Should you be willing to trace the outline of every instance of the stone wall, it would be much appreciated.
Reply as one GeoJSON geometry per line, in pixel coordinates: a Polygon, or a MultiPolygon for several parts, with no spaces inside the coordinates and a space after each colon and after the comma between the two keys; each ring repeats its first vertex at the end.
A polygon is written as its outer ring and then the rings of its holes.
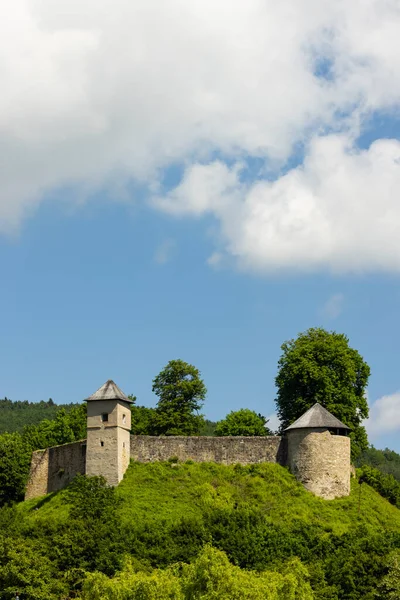
{"type": "Polygon", "coordinates": [[[322,498],[327,499],[350,495],[350,437],[333,435],[327,430],[298,429],[288,432],[288,466],[295,477],[303,484],[305,488],[322,498]]]}
{"type": "Polygon", "coordinates": [[[196,436],[190,437],[178,436],[153,437],[149,436],[131,436],[131,459],[140,462],[164,461],[176,456],[180,461],[192,460],[196,462],[214,462],[222,464],[251,464],[265,462],[286,464],[286,440],[278,436],[258,437],[210,437],[196,436]]]}
{"type": "Polygon", "coordinates": [[[85,474],[86,452],[86,440],[58,446],[44,450],[40,450],[33,452],[31,464],[30,473],[25,495],[25,499],[29,499],[42,496],[48,493],[60,490],[68,485],[68,484],[78,473],[85,474]]]}
{"type": "Polygon", "coordinates": [[[67,486],[77,474],[85,474],[86,458],[86,440],[81,441],[49,448],[48,492],[52,492],[57,491],[67,486]]]}
{"type": "Polygon", "coordinates": [[[45,495],[47,493],[48,485],[49,452],[48,448],[47,450],[38,450],[33,452],[31,462],[29,478],[26,489],[25,498],[27,500],[45,495]]]}
{"type": "MultiPolygon", "coordinates": [[[[348,495],[350,491],[350,438],[334,435],[328,431],[301,429],[288,432],[288,437],[282,438],[277,436],[259,437],[203,437],[167,436],[163,437],[137,436],[130,436],[130,453],[133,460],[140,462],[164,461],[176,457],[181,461],[192,460],[196,462],[213,462],[226,465],[238,463],[245,465],[266,462],[288,466],[297,479],[310,491],[323,498],[328,499],[348,495]]],[[[86,440],[33,452],[31,470],[26,493],[26,499],[37,497],[64,488],[78,473],[86,473],[86,440]]],[[[98,462],[98,472],[106,475],[111,468],[113,477],[118,474],[118,465],[116,447],[111,454],[107,453],[108,448],[99,441],[109,442],[118,445],[118,436],[112,435],[110,439],[105,435],[108,431],[99,428],[91,432],[94,455],[93,460],[98,462]]],[[[127,466],[129,449],[128,440],[120,439],[122,450],[121,459],[123,468],[127,466]]],[[[116,486],[118,481],[109,481],[116,486]]]]}

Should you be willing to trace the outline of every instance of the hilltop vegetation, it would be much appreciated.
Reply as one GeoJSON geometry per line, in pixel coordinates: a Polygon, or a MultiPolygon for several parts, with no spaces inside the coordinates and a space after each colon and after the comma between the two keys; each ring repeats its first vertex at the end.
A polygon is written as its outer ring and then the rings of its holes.
{"type": "Polygon", "coordinates": [[[387,448],[384,450],[378,450],[373,446],[368,447],[356,461],[356,466],[369,465],[369,466],[377,469],[383,473],[388,475],[392,475],[396,480],[400,481],[400,455],[397,453],[387,448]]]}
{"type": "Polygon", "coordinates": [[[25,426],[37,425],[45,419],[52,420],[56,417],[57,413],[61,410],[67,412],[80,405],[75,403],[65,404],[61,406],[55,404],[51,398],[47,401],[34,402],[24,401],[13,401],[7,398],[0,399],[0,434],[6,433],[22,432],[25,426]]]}
{"type": "Polygon", "coordinates": [[[377,494],[372,488],[353,479],[351,497],[328,501],[315,497],[304,489],[286,469],[274,464],[224,466],[213,464],[178,463],[172,460],[165,463],[141,464],[132,462],[123,481],[116,489],[109,488],[98,478],[77,477],[71,487],[61,492],[0,510],[0,578],[0,600],[10,599],[12,591],[20,588],[22,600],[56,600],[73,597],[88,600],[162,600],[168,598],[179,600],[229,600],[243,598],[281,600],[366,600],[390,597],[384,595],[392,584],[392,574],[400,546],[400,511],[377,494]]]}
{"type": "MultiPolygon", "coordinates": [[[[370,369],[348,345],[347,337],[319,330],[311,330],[282,346],[284,352],[279,364],[277,408],[283,419],[292,420],[317,399],[355,430],[351,447],[359,467],[349,497],[326,501],[307,492],[285,468],[272,464],[222,466],[216,464],[170,461],[150,464],[131,463],[120,486],[111,489],[101,477],[88,478],[78,475],[66,490],[16,505],[15,501],[22,499],[32,450],[74,441],[86,437],[86,408],[84,404],[57,411],[54,417],[0,436],[0,600],[10,600],[18,589],[21,600],[322,600],[398,600],[400,596],[400,488],[400,456],[390,451],[378,451],[369,446],[360,419],[367,416],[368,406],[361,406],[370,369]],[[303,384],[312,379],[313,386],[303,384]]],[[[170,362],[153,381],[153,389],[160,399],[155,409],[132,404],[132,433],[144,435],[267,435],[265,418],[245,408],[231,413],[219,423],[207,422],[200,413],[206,390],[198,369],[179,360],[170,362]]],[[[8,399],[2,408],[14,410],[8,399]]]]}
{"type": "Polygon", "coordinates": [[[61,408],[57,411],[55,419],[45,419],[36,425],[26,425],[21,432],[7,433],[0,434],[0,506],[22,500],[24,496],[25,488],[28,476],[32,453],[34,450],[71,442],[86,438],[86,405],[73,405],[68,412],[61,408]]]}

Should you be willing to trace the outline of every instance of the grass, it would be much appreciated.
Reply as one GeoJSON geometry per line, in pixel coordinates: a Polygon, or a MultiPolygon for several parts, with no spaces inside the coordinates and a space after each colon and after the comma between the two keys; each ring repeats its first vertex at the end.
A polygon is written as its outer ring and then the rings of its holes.
{"type": "MultiPolygon", "coordinates": [[[[299,522],[303,524],[318,524],[328,532],[343,534],[355,525],[363,524],[368,527],[400,532],[400,511],[383,498],[366,484],[359,485],[356,479],[352,479],[351,492],[349,497],[329,501],[318,498],[304,489],[286,469],[278,465],[268,463],[246,466],[227,466],[210,463],[174,463],[170,462],[146,463],[131,462],[123,480],[115,491],[123,502],[118,510],[123,523],[155,524],[157,521],[172,525],[187,517],[200,515],[214,509],[241,507],[252,507],[262,510],[268,523],[278,523],[291,529],[299,522]]],[[[18,510],[29,515],[29,520],[54,519],[65,521],[68,517],[68,507],[64,501],[64,491],[19,504],[18,510]]]]}
{"type": "Polygon", "coordinates": [[[209,508],[257,507],[263,511],[267,521],[293,526],[297,520],[308,524],[317,523],[337,535],[346,532],[352,525],[361,523],[372,526],[400,532],[400,511],[384,499],[366,484],[362,484],[360,497],[360,484],[352,478],[352,489],[349,497],[327,501],[316,497],[304,489],[286,469],[278,465],[268,463],[246,466],[225,466],[212,463],[156,463],[144,464],[132,462],[116,493],[122,498],[121,517],[126,522],[136,520],[147,522],[160,520],[174,522],[184,517],[201,513],[209,508]]]}

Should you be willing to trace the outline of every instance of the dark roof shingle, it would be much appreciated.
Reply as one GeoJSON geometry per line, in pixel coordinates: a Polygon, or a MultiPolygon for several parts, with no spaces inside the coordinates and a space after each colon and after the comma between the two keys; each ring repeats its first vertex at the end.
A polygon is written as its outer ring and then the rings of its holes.
{"type": "Polygon", "coordinates": [[[284,430],[286,431],[294,429],[307,428],[335,428],[348,430],[351,428],[348,427],[318,403],[316,403],[298,419],[287,428],[284,430]]]}
{"type": "Polygon", "coordinates": [[[93,394],[86,399],[88,401],[111,400],[120,400],[129,403],[133,403],[112,380],[109,380],[104,384],[93,394]]]}

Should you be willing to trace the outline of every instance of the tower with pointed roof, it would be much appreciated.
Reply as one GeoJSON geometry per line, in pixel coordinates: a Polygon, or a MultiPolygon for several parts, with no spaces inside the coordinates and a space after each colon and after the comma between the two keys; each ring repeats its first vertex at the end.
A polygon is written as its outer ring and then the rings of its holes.
{"type": "Polygon", "coordinates": [[[86,476],[104,476],[108,484],[115,486],[121,481],[129,464],[130,457],[131,401],[112,380],[109,380],[87,399],[87,438],[86,461],[86,476]]]}
{"type": "Polygon", "coordinates": [[[326,499],[350,495],[350,468],[351,470],[349,428],[343,423],[318,403],[317,403],[286,429],[288,455],[287,459],[290,470],[303,485],[307,489],[317,495],[326,499]]]}

